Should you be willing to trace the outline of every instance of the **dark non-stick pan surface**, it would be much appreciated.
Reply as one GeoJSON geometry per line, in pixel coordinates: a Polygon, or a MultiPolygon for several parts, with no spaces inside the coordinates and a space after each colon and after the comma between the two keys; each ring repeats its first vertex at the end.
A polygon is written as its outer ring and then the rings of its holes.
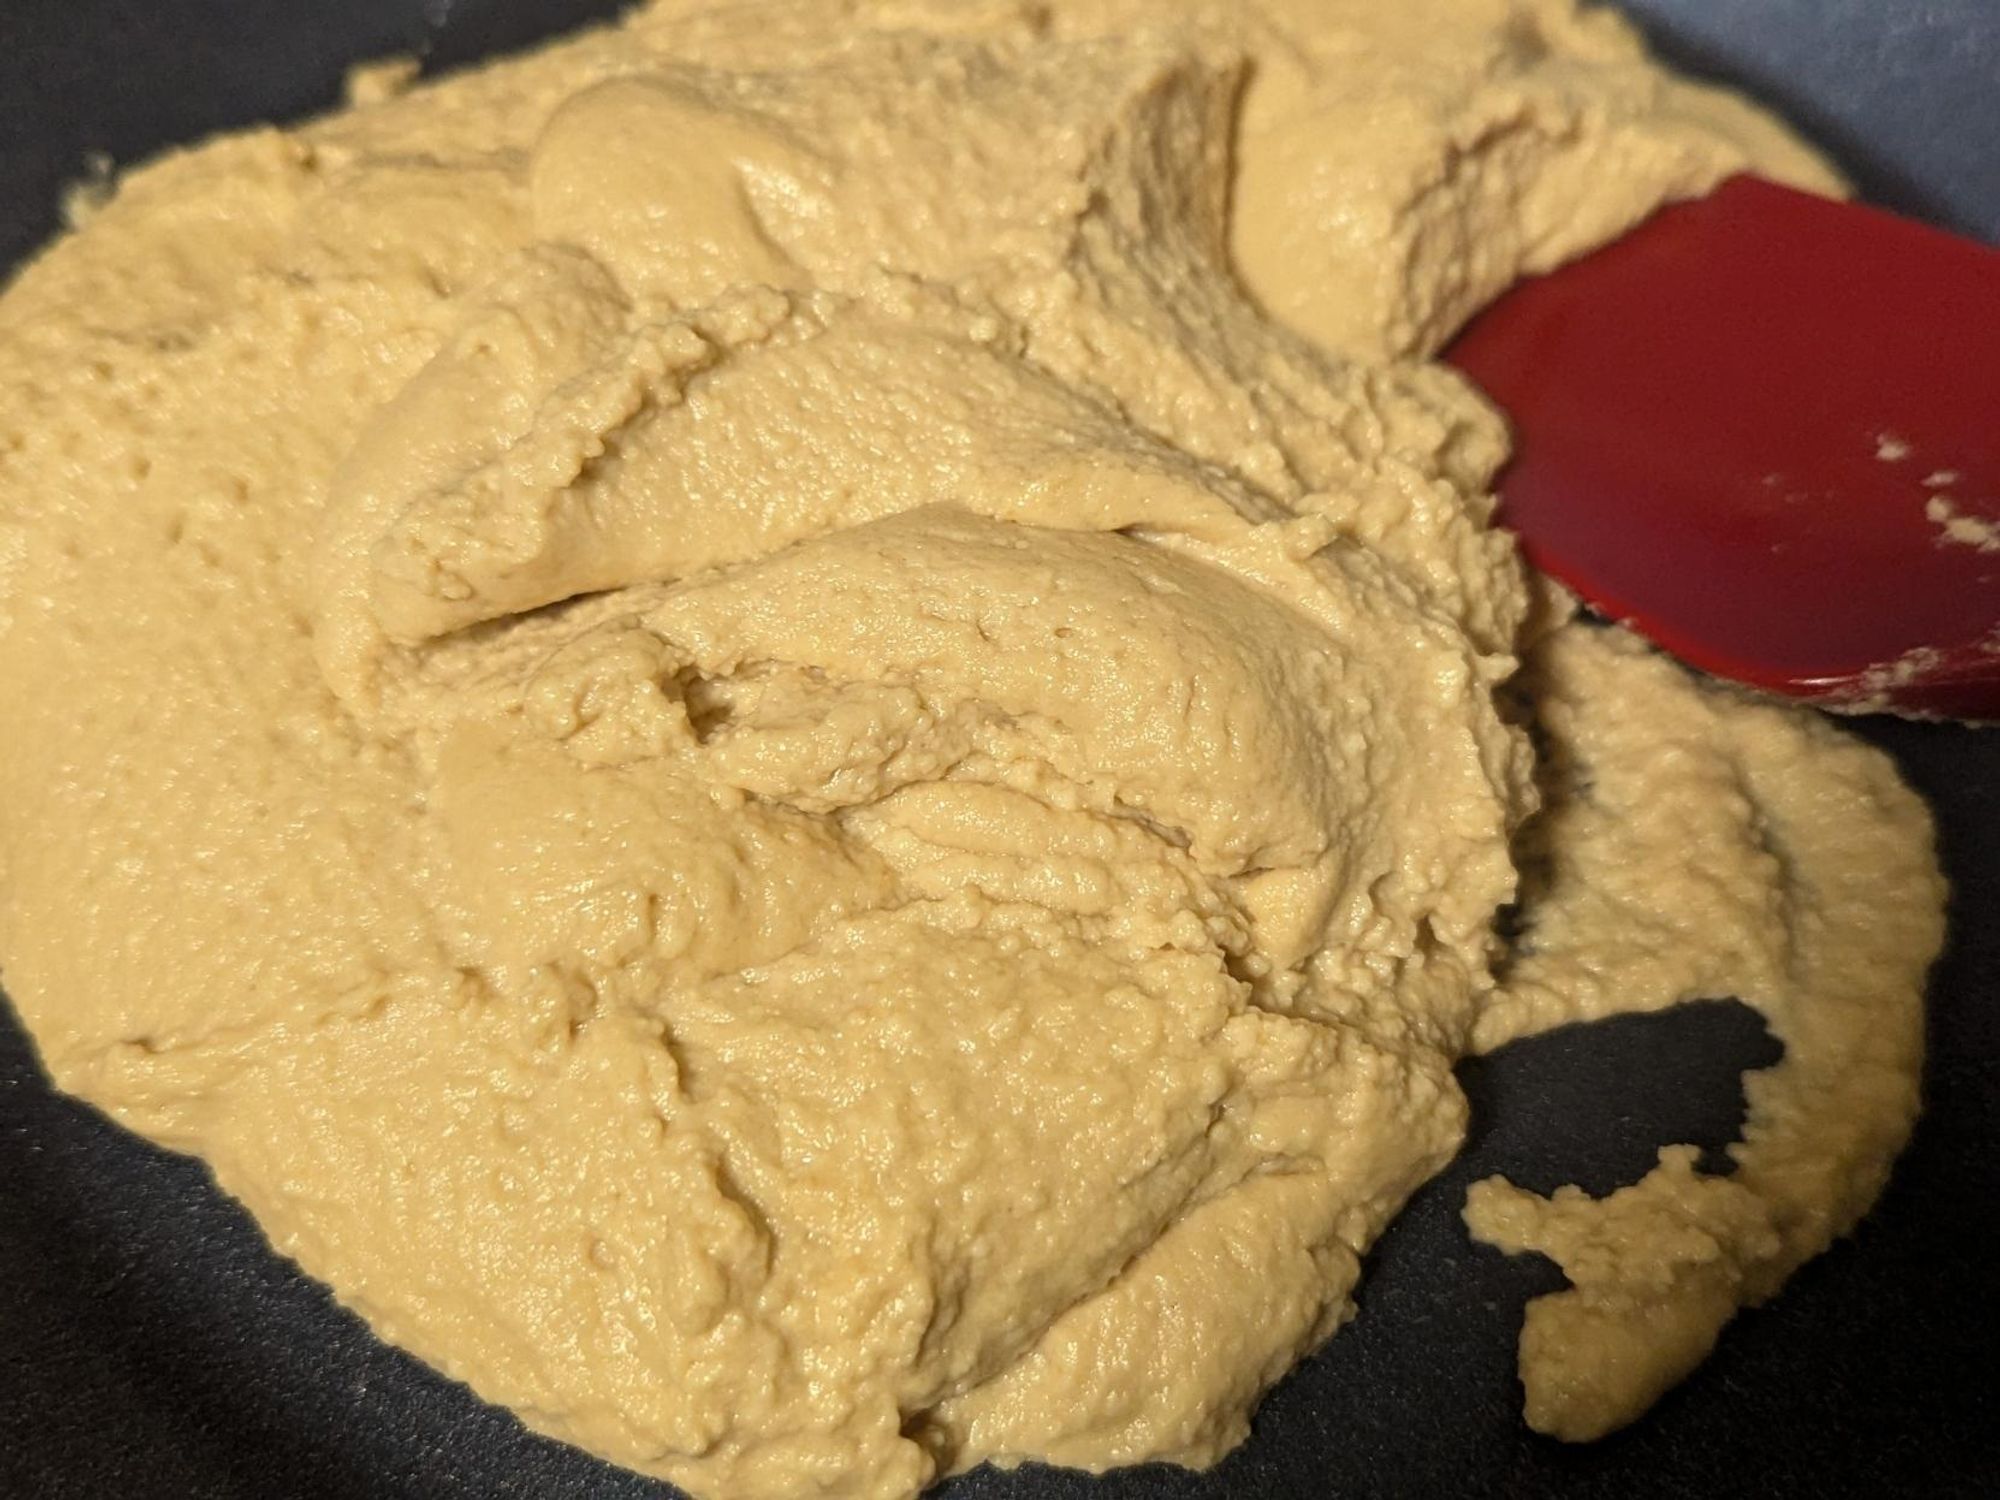
{"type": "MultiPolygon", "coordinates": [[[[1418,1197],[1371,1258],[1358,1320],[1271,1395],[1249,1444],[1210,1475],[1149,1467],[1096,1480],[1057,1471],[981,1472],[948,1486],[950,1500],[1130,1500],[1140,1497],[1587,1496],[1967,1496],[2000,1493],[2000,1358],[1991,1339],[2000,1268],[2000,733],[1870,720],[1859,729],[1893,752],[1938,813],[1954,891],[1953,940],[1933,982],[1926,1115],[1881,1204],[1853,1239],[1807,1267],[1771,1307],[1739,1318],[1708,1365],[1634,1429],[1592,1448],[1570,1449],[1527,1433],[1518,1419],[1512,1345],[1522,1302],[1560,1282],[1545,1261],[1512,1261],[1468,1241],[1456,1218],[1466,1183],[1496,1170],[1543,1191],[1570,1180],[1602,1193],[1643,1173],[1660,1143],[1691,1139],[1719,1149],[1741,1120],[1737,1072],[1777,1056],[1757,1017],[1727,1000],[1550,1035],[1460,1070],[1476,1109],[1463,1158],[1418,1197]]],[[[374,1338],[280,1259],[194,1162],[157,1152],[50,1090],[10,1010],[0,1005],[0,1497],[664,1497],[668,1491],[542,1439],[374,1338]]],[[[596,0],[0,0],[0,266],[15,262],[55,228],[58,193],[100,152],[122,163],[217,129],[329,107],[349,63],[395,51],[422,51],[434,67],[455,66],[616,9],[596,0]]],[[[1981,0],[1633,0],[1664,49],[1684,65],[1750,86],[1814,130],[1876,199],[1991,238],[2000,237],[2000,2],[1981,0]]]]}

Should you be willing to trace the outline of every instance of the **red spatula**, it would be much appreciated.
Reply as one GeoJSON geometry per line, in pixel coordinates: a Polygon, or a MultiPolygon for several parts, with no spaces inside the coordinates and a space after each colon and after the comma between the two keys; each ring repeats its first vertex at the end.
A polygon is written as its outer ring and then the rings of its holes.
{"type": "Polygon", "coordinates": [[[1607,616],[1624,621],[1696,667],[1823,706],[2000,720],[2000,252],[1868,207],[1833,202],[1741,176],[1705,199],[1670,208],[1606,250],[1517,288],[1474,322],[1445,356],[1493,396],[1517,424],[1517,454],[1501,481],[1501,520],[1519,532],[1528,557],[1607,616]]]}

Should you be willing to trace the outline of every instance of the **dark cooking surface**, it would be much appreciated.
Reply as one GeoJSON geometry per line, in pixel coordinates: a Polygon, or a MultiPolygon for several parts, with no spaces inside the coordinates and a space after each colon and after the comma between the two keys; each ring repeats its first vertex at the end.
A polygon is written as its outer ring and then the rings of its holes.
{"type": "MultiPolygon", "coordinates": [[[[1776,1055],[1754,1015],[1727,1002],[1544,1037],[1461,1071],[1476,1108],[1467,1154],[1414,1202],[1371,1259],[1358,1320],[1268,1399],[1250,1444],[1209,1476],[1152,1468],[1093,1481],[1065,1473],[979,1474],[948,1487],[950,1500],[1133,1500],[1144,1497],[1975,1495],[2000,1484],[2000,1360],[1989,1341],[2000,1200],[2000,733],[1870,722],[1938,812],[1956,895],[1953,942],[1933,984],[1927,1114],[1881,1205],[1855,1238],[1806,1268],[1769,1309],[1739,1318],[1708,1365],[1636,1428],[1592,1449],[1569,1449],[1528,1435],[1518,1422],[1512,1343],[1522,1300],[1556,1283],[1551,1268],[1471,1246],[1455,1219],[1466,1181],[1497,1169],[1541,1190],[1574,1179],[1599,1193],[1641,1174],[1659,1142],[1728,1140],[1741,1107],[1734,1071],[1776,1055]]],[[[158,1153],[48,1090],[10,1013],[0,1006],[0,1497],[663,1496],[668,1492],[540,1439],[373,1338],[279,1260],[193,1162],[158,1153]]],[[[347,62],[436,40],[433,58],[454,64],[617,8],[589,0],[0,0],[0,265],[13,262],[54,227],[54,192],[97,150],[124,160],[216,128],[327,106],[347,62]]],[[[1751,83],[1813,127],[1883,200],[2000,238],[2000,10],[1987,0],[1636,0],[1680,61],[1751,83]]]]}

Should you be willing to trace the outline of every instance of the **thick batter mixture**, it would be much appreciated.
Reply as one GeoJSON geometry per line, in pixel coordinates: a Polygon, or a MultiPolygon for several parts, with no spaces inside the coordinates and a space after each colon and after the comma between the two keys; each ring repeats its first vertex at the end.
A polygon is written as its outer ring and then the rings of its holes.
{"type": "Polygon", "coordinates": [[[1555,1257],[1574,1287],[1532,1306],[1521,1352],[1530,1422],[1581,1439],[1627,1422],[1699,1360],[1723,1326],[1868,1209],[1916,1111],[1922,986],[1943,904],[1926,813],[1882,758],[1817,720],[1721,690],[1543,598],[1488,518],[1505,425],[1456,375],[1423,362],[1482,301],[1741,167],[1831,187],[1815,160],[1745,104],[1663,76],[1619,21],[1560,0],[1121,0],[726,4],[677,1],[541,54],[413,90],[381,71],[334,118],[229,138],[138,170],[0,299],[0,804],[4,980],[58,1081],[154,1139],[200,1154],[289,1254],[380,1331],[547,1432],[710,1497],[901,1496],[983,1459],[1208,1464],[1242,1439],[1257,1396],[1346,1319],[1365,1248],[1464,1132],[1454,1059],[1569,1020],[1734,994],[1762,1010],[1786,1056],[1756,1076],[1732,1175],[1703,1175],[1685,1148],[1608,1200],[1482,1184],[1466,1215],[1480,1237],[1555,1257]]]}

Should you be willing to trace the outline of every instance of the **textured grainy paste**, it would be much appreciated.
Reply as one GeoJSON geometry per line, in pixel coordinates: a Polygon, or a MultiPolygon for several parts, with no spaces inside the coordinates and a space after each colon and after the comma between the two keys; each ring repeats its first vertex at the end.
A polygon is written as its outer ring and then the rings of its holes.
{"type": "Polygon", "coordinates": [[[0,806],[4,980],[58,1081],[159,1142],[201,1154],[287,1253],[380,1331],[547,1432],[710,1497],[901,1496],[983,1459],[1207,1464],[1242,1439],[1258,1394],[1343,1322],[1368,1243],[1462,1138],[1455,1058],[1567,1020],[1733,994],[1762,1010],[1786,1056],[1756,1076],[1733,1175],[1702,1175],[1685,1148],[1608,1200],[1480,1185],[1467,1218],[1484,1239],[1553,1255],[1574,1285],[1530,1308],[1521,1361],[1531,1423],[1579,1439],[1629,1420],[1871,1203],[1915,1113],[1922,979],[1941,932],[1928,818],[1882,758],[1813,719],[1701,683],[1617,633],[1562,619],[1488,522],[1503,419],[1429,356],[1481,301],[1741,167],[1832,188],[1816,161],[1747,105],[1662,75],[1616,19],[1557,0],[882,3],[663,4],[548,51],[412,90],[379,72],[329,119],[227,138],[135,171],[0,299],[0,806]]]}

